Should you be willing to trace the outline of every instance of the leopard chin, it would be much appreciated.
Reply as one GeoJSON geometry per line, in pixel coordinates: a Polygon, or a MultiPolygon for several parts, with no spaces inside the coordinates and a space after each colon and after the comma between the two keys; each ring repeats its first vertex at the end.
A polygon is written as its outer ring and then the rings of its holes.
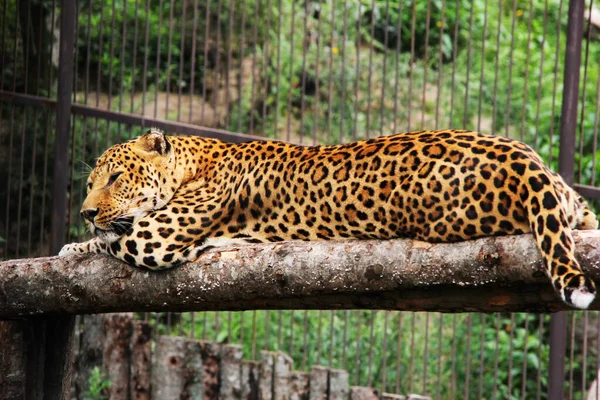
{"type": "Polygon", "coordinates": [[[121,238],[122,234],[121,235],[111,230],[107,230],[96,228],[92,233],[105,243],[109,244],[113,243],[117,241],[121,238]]]}

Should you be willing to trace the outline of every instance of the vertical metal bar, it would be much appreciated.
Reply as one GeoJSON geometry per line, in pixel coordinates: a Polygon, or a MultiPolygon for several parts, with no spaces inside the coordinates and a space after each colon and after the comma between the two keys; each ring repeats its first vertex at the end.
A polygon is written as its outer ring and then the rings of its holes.
{"type": "Polygon", "coordinates": [[[396,371],[395,390],[396,394],[400,392],[401,378],[401,362],[402,356],[401,358],[402,352],[402,312],[398,312],[397,336],[396,349],[396,371]]]}
{"type": "Polygon", "coordinates": [[[428,344],[430,340],[429,337],[429,326],[430,314],[428,311],[425,315],[425,321],[424,334],[425,340],[424,340],[423,363],[423,375],[422,380],[423,378],[422,394],[425,395],[427,394],[428,372],[428,361],[429,357],[428,350],[428,344]]]}
{"type": "MultiPolygon", "coordinates": [[[[225,73],[225,104],[229,105],[233,102],[229,100],[231,91],[230,89],[231,81],[232,51],[232,47],[234,38],[234,24],[235,2],[231,2],[228,6],[228,17],[229,17],[227,33],[228,36],[226,41],[227,53],[227,59],[226,63],[227,65],[225,73]]],[[[227,129],[231,129],[229,125],[230,123],[230,112],[225,113],[224,127],[227,129]]],[[[279,70],[277,73],[278,80],[279,78],[279,70]]],[[[281,17],[281,13],[279,13],[280,19],[281,17]]]]}
{"type": "Polygon", "coordinates": [[[334,336],[335,319],[336,311],[331,309],[330,314],[330,326],[329,339],[330,343],[329,356],[329,360],[328,367],[333,368],[334,355],[335,345],[335,334],[334,336]]]}
{"type": "Polygon", "coordinates": [[[74,36],[75,24],[75,4],[67,0],[63,0],[61,11],[61,31],[59,53],[59,68],[56,113],[56,138],[53,180],[53,208],[51,242],[52,254],[57,254],[64,243],[66,230],[65,220],[66,212],[68,168],[69,130],[70,125],[73,77],[74,36]]]}
{"type": "MultiPolygon", "coordinates": [[[[371,103],[371,99],[372,75],[373,77],[372,68],[373,64],[374,42],[375,41],[374,36],[375,7],[375,2],[376,1],[372,0],[371,5],[371,9],[372,13],[370,25],[370,33],[369,54],[369,60],[367,90],[367,102],[366,107],[367,111],[366,116],[365,135],[366,139],[370,137],[370,129],[371,103]]],[[[359,41],[361,40],[360,38],[361,34],[359,33],[359,41]]],[[[360,14],[359,16],[359,22],[361,19],[360,14]]],[[[357,78],[360,79],[360,78],[357,74],[357,78]]],[[[360,33],[360,25],[359,27],[359,31],[360,33]]],[[[361,45],[359,42],[359,47],[361,45]]]]}
{"type": "MultiPolygon", "coordinates": [[[[387,347],[387,343],[388,323],[390,312],[389,310],[385,310],[384,313],[383,336],[382,353],[381,380],[381,393],[386,392],[387,380],[387,356],[388,352],[387,347]]],[[[386,4],[389,5],[389,0],[386,4]]]]}
{"type": "MultiPolygon", "coordinates": [[[[466,346],[465,369],[464,374],[465,378],[464,387],[464,398],[468,400],[469,396],[470,374],[471,354],[472,325],[472,314],[467,315],[467,331],[466,346]]],[[[465,99],[468,95],[467,93],[465,99]]]]}
{"type": "Polygon", "coordinates": [[[564,365],[565,361],[566,341],[566,324],[567,316],[566,312],[559,312],[552,315],[550,326],[550,344],[549,367],[548,400],[559,400],[563,399],[564,365]]]}
{"type": "MultiPolygon", "coordinates": [[[[538,350],[537,355],[540,362],[540,366],[537,370],[536,380],[537,386],[536,396],[536,400],[541,400],[542,384],[542,379],[541,377],[542,369],[541,365],[543,361],[542,354],[542,346],[538,346],[538,350]]],[[[538,337],[540,341],[544,338],[544,316],[539,314],[538,331],[538,337]]]]}
{"type": "Polygon", "coordinates": [[[485,369],[484,361],[485,347],[485,332],[486,314],[480,314],[480,344],[479,349],[480,353],[479,362],[479,369],[480,367],[479,373],[478,394],[478,398],[484,398],[483,393],[483,388],[485,369]]]}
{"type": "MultiPolygon", "coordinates": [[[[256,47],[258,44],[258,35],[259,15],[260,4],[259,0],[256,0],[254,11],[253,35],[253,39],[251,44],[252,48],[251,84],[250,95],[250,104],[255,105],[256,103],[256,93],[257,87],[261,83],[257,81],[256,71],[257,65],[257,56],[256,47]]],[[[250,116],[248,132],[253,133],[254,131],[254,124],[255,114],[253,111],[250,116]]]]}
{"type": "MultiPolygon", "coordinates": [[[[511,313],[510,318],[509,344],[508,357],[508,371],[513,371],[513,357],[514,337],[514,333],[516,328],[515,324],[515,320],[514,313],[511,313]]],[[[512,372],[509,372],[507,382],[507,392],[512,395],[513,376],[512,372]]]]}
{"type": "Polygon", "coordinates": [[[220,59],[221,47],[220,43],[221,31],[221,22],[220,18],[222,13],[221,0],[217,1],[216,20],[215,24],[216,26],[216,37],[214,46],[216,50],[215,53],[213,80],[213,85],[212,98],[213,120],[211,126],[217,126],[219,117],[217,110],[217,106],[219,102],[218,98],[219,90],[219,80],[221,75],[220,66],[220,59]]]}
{"type": "Polygon", "coordinates": [[[548,162],[550,165],[552,162],[552,152],[554,140],[554,131],[555,127],[554,120],[555,115],[557,91],[558,73],[558,65],[560,57],[559,56],[561,47],[560,45],[562,26],[562,21],[563,1],[561,0],[559,4],[559,8],[557,20],[556,35],[556,48],[555,53],[554,76],[553,82],[554,82],[551,114],[550,121],[549,143],[548,162]]]}
{"type": "Polygon", "coordinates": [[[317,352],[316,365],[322,365],[321,363],[322,347],[322,310],[318,310],[317,332],[317,352]]]}
{"type": "MultiPolygon", "coordinates": [[[[387,82],[387,57],[389,50],[389,29],[386,29],[389,27],[390,11],[389,12],[390,1],[386,0],[385,11],[385,20],[384,25],[386,28],[384,32],[384,41],[383,45],[385,50],[383,54],[382,72],[383,82],[387,82]]],[[[385,92],[387,85],[383,84],[381,86],[380,102],[381,101],[380,113],[379,126],[379,135],[384,135],[384,112],[387,108],[384,102],[385,96],[386,96],[385,92]]]]}
{"type": "MultiPolygon", "coordinates": [[[[346,48],[347,34],[348,12],[348,7],[347,0],[344,0],[343,25],[342,33],[341,56],[341,65],[345,67],[346,59],[346,48]]],[[[344,131],[345,111],[345,104],[343,104],[340,110],[340,115],[339,120],[340,126],[340,130],[339,143],[343,142],[345,133],[344,131]]],[[[340,97],[343,102],[346,97],[346,76],[345,74],[346,68],[342,66],[341,71],[341,90],[340,97]]]]}
{"type": "Polygon", "coordinates": [[[191,123],[192,119],[192,111],[194,107],[194,99],[195,77],[195,72],[196,68],[195,64],[196,60],[196,47],[197,37],[198,15],[198,0],[194,0],[193,13],[192,36],[192,46],[190,58],[191,58],[190,77],[190,86],[189,95],[190,101],[189,106],[188,123],[191,123]]]}
{"type": "MultiPolygon", "coordinates": [[[[138,33],[139,25],[138,27],[139,17],[139,0],[135,0],[134,28],[133,48],[132,65],[132,71],[136,71],[137,63],[138,37],[138,33]]],[[[136,91],[136,74],[134,73],[131,78],[130,99],[130,103],[129,112],[132,113],[134,112],[134,95],[136,91]]]]}
{"type": "MultiPolygon", "coordinates": [[[[586,31],[585,61],[583,62],[584,70],[581,98],[581,105],[579,125],[579,153],[577,182],[581,183],[582,178],[583,164],[584,138],[584,124],[586,109],[586,92],[588,77],[589,55],[592,29],[592,23],[588,23],[586,31]]],[[[593,8],[593,1],[591,1],[588,10],[588,15],[591,15],[593,8]]]]}
{"type": "Polygon", "coordinates": [[[302,359],[302,371],[306,371],[308,367],[307,363],[308,351],[308,310],[304,310],[304,315],[303,336],[302,359]]]}
{"type": "MultiPolygon", "coordinates": [[[[476,130],[479,131],[481,130],[483,92],[485,87],[484,80],[486,46],[487,40],[483,40],[481,50],[481,65],[480,70],[478,104],[478,116],[476,130]]],[[[484,7],[484,14],[483,19],[482,37],[485,38],[487,37],[488,11],[488,0],[485,0],[484,7]]]]}
{"type": "Polygon", "coordinates": [[[312,34],[308,28],[308,16],[310,12],[310,3],[306,2],[304,7],[303,30],[302,60],[301,75],[301,89],[300,120],[300,128],[298,134],[298,139],[299,145],[303,143],[304,130],[305,125],[304,121],[305,115],[306,83],[308,74],[306,70],[307,53],[312,41],[312,34]]]}
{"type": "MultiPolygon", "coordinates": [[[[314,145],[318,144],[317,142],[318,128],[320,119],[319,116],[319,100],[320,96],[319,89],[320,91],[319,85],[320,81],[319,74],[319,67],[320,61],[321,47],[319,43],[319,39],[315,40],[316,59],[314,71],[315,71],[314,82],[315,82],[314,101],[314,109],[313,107],[314,119],[312,133],[312,144],[314,145]]],[[[321,12],[318,19],[316,37],[319,38],[321,37],[322,22],[325,17],[321,12]]],[[[263,120],[265,119],[263,115],[263,120]]]]}
{"type": "Polygon", "coordinates": [[[185,53],[185,38],[186,36],[185,29],[187,25],[187,20],[186,12],[188,7],[186,0],[184,0],[182,6],[181,21],[181,28],[180,35],[181,35],[179,47],[180,48],[179,69],[179,76],[177,86],[178,93],[177,102],[177,121],[181,121],[181,107],[183,91],[183,73],[185,60],[187,55],[185,53]]]}
{"type": "Polygon", "coordinates": [[[439,400],[441,399],[442,363],[443,363],[443,344],[444,340],[443,339],[444,335],[443,331],[444,325],[444,314],[439,313],[438,340],[438,361],[437,366],[436,395],[436,399],[439,400]]]}
{"type": "MultiPolygon", "coordinates": [[[[540,65],[538,81],[536,116],[535,130],[534,143],[534,149],[538,149],[539,135],[540,114],[541,110],[541,100],[542,96],[541,93],[543,85],[542,84],[542,79],[544,74],[542,73],[544,64],[545,57],[545,53],[543,50],[540,55],[540,65]]],[[[541,49],[545,48],[546,38],[547,32],[548,10],[548,0],[545,1],[543,24],[543,30],[541,42],[539,46],[541,49]]],[[[532,2],[530,9],[534,8],[533,7],[533,0],[532,2]]],[[[533,12],[532,14],[529,20],[533,19],[533,12]]],[[[523,104],[525,105],[525,101],[523,104]]]]}
{"type": "MultiPolygon", "coordinates": [[[[581,359],[582,359],[581,378],[581,393],[583,397],[586,393],[587,387],[586,377],[587,367],[588,343],[588,335],[589,315],[588,311],[585,311],[583,317],[584,318],[583,323],[583,341],[581,359]]],[[[573,329],[575,332],[575,325],[573,329]]]]}
{"type": "MultiPolygon", "coordinates": [[[[456,86],[456,64],[458,52],[458,46],[459,24],[459,15],[460,5],[459,0],[456,0],[455,5],[455,18],[454,22],[453,43],[452,68],[451,81],[450,104],[450,108],[448,120],[448,126],[453,126],[455,88],[456,86]]],[[[501,8],[501,4],[499,7],[501,8]]]]}
{"type": "Polygon", "coordinates": [[[511,31],[511,39],[510,50],[508,70],[508,89],[506,99],[506,107],[505,130],[505,136],[509,137],[509,128],[511,124],[511,105],[512,95],[511,97],[512,89],[513,70],[514,54],[514,49],[515,33],[516,19],[517,1],[513,0],[512,18],[511,31]]]}
{"type": "Polygon", "coordinates": [[[569,396],[568,398],[572,399],[573,397],[574,383],[573,385],[574,371],[575,343],[575,326],[577,322],[576,313],[570,313],[570,338],[568,346],[569,350],[568,373],[568,388],[569,396]]]}
{"type": "Polygon", "coordinates": [[[559,168],[559,172],[568,185],[572,185],[574,180],[574,167],[576,135],[578,99],[581,58],[584,9],[585,4],[583,0],[570,0],[569,5],[565,57],[564,80],[564,89],[562,106],[561,110],[559,168]]]}
{"type": "Polygon", "coordinates": [[[357,320],[356,323],[356,347],[354,365],[355,372],[354,381],[354,385],[359,385],[360,379],[361,365],[360,361],[361,361],[360,353],[361,347],[361,335],[362,315],[360,309],[354,312],[357,320]]]}
{"type": "MultiPolygon", "coordinates": [[[[436,101],[435,112],[434,129],[438,129],[439,125],[440,105],[442,90],[442,84],[443,47],[444,30],[445,20],[446,3],[445,0],[442,0],[441,12],[440,21],[443,21],[440,25],[438,48],[439,48],[438,54],[437,75],[437,88],[436,101]]],[[[484,39],[481,43],[485,43],[484,39]]],[[[483,36],[485,39],[485,32],[483,36]]]]}
{"type": "MultiPolygon", "coordinates": [[[[498,82],[500,59],[500,51],[497,51],[496,54],[494,74],[494,79],[493,100],[493,104],[491,134],[495,133],[497,113],[498,86],[498,82]]],[[[502,28],[502,12],[498,12],[497,27],[496,44],[498,49],[500,48],[502,28]]],[[[503,7],[502,0],[500,0],[498,7],[501,11],[503,7]]]]}
{"type": "Polygon", "coordinates": [[[411,131],[411,123],[412,109],[411,105],[413,88],[413,84],[415,64],[415,47],[416,7],[417,2],[416,1],[412,3],[411,20],[411,33],[410,46],[409,79],[407,100],[407,131],[411,131]]]}
{"type": "MultiPolygon", "coordinates": [[[[421,115],[421,123],[418,129],[425,129],[426,102],[427,88],[427,75],[429,69],[428,65],[429,49],[430,28],[431,12],[431,0],[427,0],[427,4],[425,26],[425,36],[424,40],[425,46],[423,58],[423,87],[422,92],[421,115]]],[[[409,102],[410,105],[410,99],[409,102]]]]}
{"type": "MultiPolygon", "coordinates": [[[[559,172],[567,184],[572,185],[574,180],[574,174],[577,114],[580,70],[585,0],[571,0],[569,4],[565,57],[563,102],[561,109],[559,167],[559,172]]],[[[562,400],[563,392],[564,368],[566,345],[566,312],[560,312],[552,315],[550,333],[549,387],[548,400],[562,400]]]]}
{"type": "MultiPolygon", "coordinates": [[[[142,97],[141,114],[144,115],[146,114],[145,106],[146,104],[147,82],[147,75],[149,59],[149,30],[150,22],[149,15],[150,17],[149,6],[149,0],[145,4],[145,12],[146,16],[145,25],[145,36],[143,52],[144,54],[143,70],[142,77],[142,97]]],[[[191,90],[193,90],[193,76],[195,55],[193,52],[192,57],[192,81],[191,90]]],[[[194,31],[194,38],[195,36],[195,29],[194,31]]]]}
{"type": "MultiPolygon", "coordinates": [[[[471,65],[471,61],[473,48],[472,43],[473,34],[474,12],[474,5],[472,4],[470,8],[469,28],[467,48],[467,52],[466,69],[464,105],[463,104],[464,111],[462,125],[467,128],[468,124],[468,119],[469,109],[468,105],[469,101],[469,88],[471,65]]],[[[466,383],[464,387],[469,387],[466,383]]],[[[469,375],[466,375],[467,380],[469,375]]],[[[485,42],[485,38],[484,40],[481,42],[485,42]]]]}
{"type": "MultiPolygon", "coordinates": [[[[360,76],[360,43],[358,40],[355,44],[356,50],[355,76],[354,89],[354,105],[353,110],[354,114],[352,134],[352,141],[357,139],[358,122],[359,104],[358,96],[360,76]]],[[[356,25],[357,32],[360,32],[361,25],[361,20],[359,17],[357,20],[357,27],[356,25]]],[[[360,16],[362,12],[361,10],[362,2],[358,2],[358,10],[357,15],[360,16]]]]}
{"type": "Polygon", "coordinates": [[[410,354],[408,374],[409,379],[408,388],[409,393],[413,393],[414,372],[415,350],[416,320],[417,314],[412,312],[411,317],[411,327],[410,350],[410,354]]]}
{"type": "Polygon", "coordinates": [[[369,339],[368,365],[367,386],[373,386],[373,348],[375,343],[374,336],[374,326],[376,322],[376,315],[377,311],[373,310],[370,314],[369,321],[369,332],[370,330],[369,339]]]}
{"type": "MultiPolygon", "coordinates": [[[[520,137],[521,140],[524,141],[525,124],[525,117],[527,112],[525,107],[529,104],[528,100],[529,68],[531,49],[532,24],[533,16],[533,0],[530,0],[529,4],[528,17],[528,24],[527,45],[525,65],[525,73],[523,93],[523,97],[521,105],[520,137]]],[[[543,67],[543,51],[541,51],[540,72],[543,67]]],[[[545,24],[544,26],[544,33],[545,31],[545,24]]],[[[542,41],[545,39],[543,36],[542,41]]]]}
{"type": "Polygon", "coordinates": [[[500,338],[499,333],[501,329],[501,318],[500,314],[496,314],[496,324],[495,329],[496,327],[495,341],[494,360],[493,379],[492,398],[495,399],[497,398],[498,386],[499,358],[499,348],[500,338]]]}
{"type": "MultiPolygon", "coordinates": [[[[51,241],[52,254],[56,254],[64,243],[66,230],[65,220],[68,171],[68,155],[71,111],[76,10],[76,3],[68,0],[61,0],[59,59],[56,114],[56,138],[53,183],[53,207],[51,241]]],[[[35,364],[44,363],[43,396],[47,398],[65,399],[69,397],[70,383],[70,371],[72,355],[73,331],[75,320],[75,316],[61,316],[48,319],[35,320],[36,329],[28,339],[30,346],[35,341],[42,340],[45,345],[44,354],[31,354],[28,361],[30,366],[29,370],[39,371],[35,364]]],[[[41,377],[28,376],[29,383],[41,377]]]]}
{"type": "Polygon", "coordinates": [[[521,400],[525,400],[526,393],[527,375],[528,353],[528,345],[529,333],[528,335],[529,330],[528,327],[530,314],[525,314],[524,329],[526,333],[524,338],[523,349],[522,371],[521,378],[522,382],[521,387],[521,400]]]}

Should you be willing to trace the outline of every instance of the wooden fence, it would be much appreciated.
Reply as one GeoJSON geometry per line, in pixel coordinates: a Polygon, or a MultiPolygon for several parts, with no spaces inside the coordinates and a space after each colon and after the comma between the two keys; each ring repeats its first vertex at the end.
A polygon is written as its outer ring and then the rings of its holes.
{"type": "Polygon", "coordinates": [[[283,352],[261,351],[259,360],[245,360],[241,345],[233,344],[222,344],[177,336],[154,336],[150,324],[144,321],[134,320],[133,313],[86,316],[76,330],[75,372],[72,382],[71,399],[82,399],[90,395],[90,374],[96,366],[102,371],[102,379],[110,382],[110,386],[98,394],[114,400],[185,399],[214,399],[231,400],[235,399],[288,400],[374,400],[378,399],[399,400],[403,399],[422,400],[431,398],[415,394],[403,395],[386,393],[380,394],[376,388],[350,386],[348,371],[313,365],[309,372],[294,371],[291,357],[283,352]]]}

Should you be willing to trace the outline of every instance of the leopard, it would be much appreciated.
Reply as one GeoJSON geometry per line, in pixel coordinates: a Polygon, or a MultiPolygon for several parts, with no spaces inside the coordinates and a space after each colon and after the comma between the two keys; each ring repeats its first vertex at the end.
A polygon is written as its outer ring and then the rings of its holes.
{"type": "Polygon", "coordinates": [[[383,240],[406,238],[433,243],[450,243],[486,237],[532,233],[555,292],[571,307],[586,309],[594,299],[596,291],[594,281],[584,274],[574,254],[573,230],[598,229],[597,218],[584,199],[557,174],[551,170],[531,147],[514,139],[465,130],[422,130],[362,140],[344,144],[304,146],[273,140],[260,140],[232,143],[208,137],[169,135],[154,127],[138,137],[111,147],[100,156],[87,181],[87,195],[81,207],[81,216],[94,237],[89,241],[65,245],[58,255],[105,253],[138,267],[153,270],[169,269],[197,259],[209,249],[246,243],[276,242],[290,240],[383,240]]]}

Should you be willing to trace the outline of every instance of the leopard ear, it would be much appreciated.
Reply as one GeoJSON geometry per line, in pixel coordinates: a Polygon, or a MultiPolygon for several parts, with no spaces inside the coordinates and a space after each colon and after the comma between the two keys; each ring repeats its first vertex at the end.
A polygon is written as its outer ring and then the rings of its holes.
{"type": "Polygon", "coordinates": [[[139,138],[139,143],[142,148],[146,151],[152,153],[157,153],[160,155],[165,155],[170,152],[171,146],[167,138],[162,131],[157,128],[150,128],[144,135],[139,138]]]}

